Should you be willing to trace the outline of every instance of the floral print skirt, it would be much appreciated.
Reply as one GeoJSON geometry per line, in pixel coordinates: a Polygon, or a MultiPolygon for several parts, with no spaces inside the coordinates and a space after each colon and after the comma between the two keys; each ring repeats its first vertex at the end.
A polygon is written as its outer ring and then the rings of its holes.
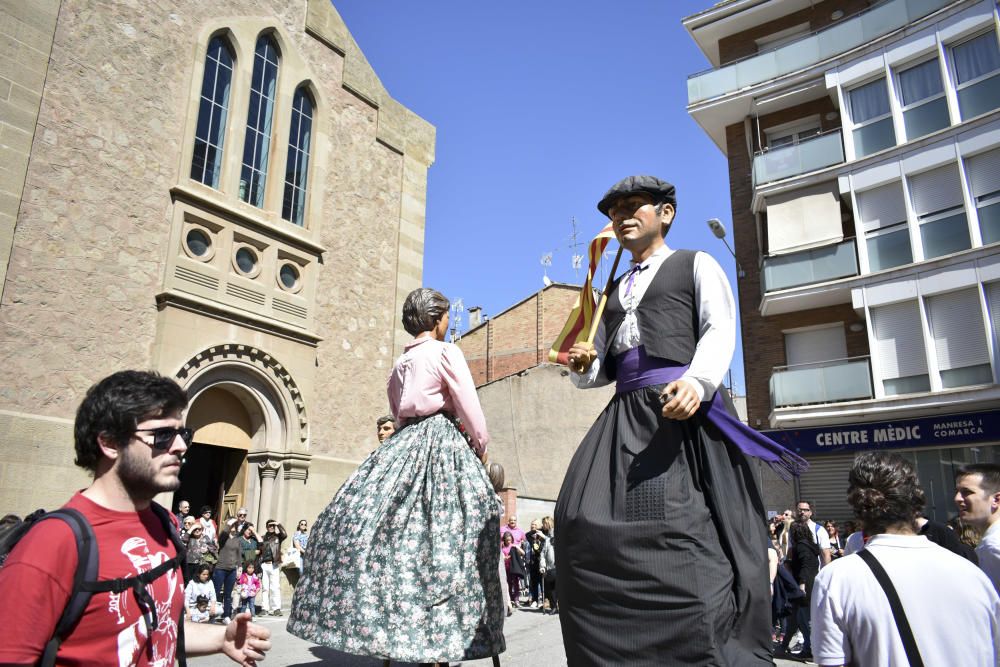
{"type": "Polygon", "coordinates": [[[288,630],[298,637],[348,653],[411,662],[451,662],[488,657],[506,650],[502,631],[504,612],[498,569],[500,509],[484,468],[450,417],[440,414],[407,425],[388,439],[360,465],[315,522],[294,596],[288,630]]]}

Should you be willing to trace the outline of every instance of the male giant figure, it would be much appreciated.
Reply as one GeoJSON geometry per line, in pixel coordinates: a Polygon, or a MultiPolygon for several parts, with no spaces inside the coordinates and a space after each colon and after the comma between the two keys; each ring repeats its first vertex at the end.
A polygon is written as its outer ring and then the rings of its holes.
{"type": "Polygon", "coordinates": [[[574,384],[585,388],[616,382],[616,394],[582,442],[570,464],[556,504],[556,574],[566,655],[570,665],[771,665],[767,538],[762,502],[745,454],[707,415],[732,408],[720,386],[735,346],[735,307],[728,281],[718,264],[706,253],[670,249],[663,240],[675,217],[675,187],[652,176],[632,176],[611,187],[597,207],[611,219],[617,239],[632,256],[632,268],[612,287],[593,347],[579,342],[568,351],[574,384]]]}

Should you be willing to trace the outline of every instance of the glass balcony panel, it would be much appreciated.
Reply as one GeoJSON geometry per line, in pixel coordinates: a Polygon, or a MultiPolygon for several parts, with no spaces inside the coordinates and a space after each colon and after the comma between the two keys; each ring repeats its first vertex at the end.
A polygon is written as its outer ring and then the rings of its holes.
{"type": "Polygon", "coordinates": [[[985,206],[978,209],[978,215],[981,229],[982,241],[984,245],[994,243],[1000,241],[1000,202],[985,206]]]}
{"type": "Polygon", "coordinates": [[[865,42],[872,41],[885,34],[900,27],[900,23],[907,23],[907,13],[906,0],[892,0],[883,4],[874,7],[860,16],[862,27],[863,38],[865,42]]]}
{"type": "Polygon", "coordinates": [[[869,358],[865,357],[775,368],[771,378],[772,406],[778,408],[798,405],[821,404],[854,400],[869,399],[873,397],[869,358]]]}
{"type": "Polygon", "coordinates": [[[689,104],[716,97],[790,73],[800,70],[878,38],[891,31],[905,26],[950,3],[954,0],[891,0],[841,22],[778,48],[717,69],[695,74],[689,77],[689,104]]]}
{"type": "Polygon", "coordinates": [[[912,251],[908,229],[904,228],[897,231],[868,238],[866,243],[868,254],[870,271],[874,272],[912,263],[912,251]]]}
{"type": "Polygon", "coordinates": [[[891,116],[853,131],[856,156],[859,158],[896,145],[893,123],[891,116]]]}
{"type": "Polygon", "coordinates": [[[765,183],[805,173],[844,162],[844,153],[840,129],[801,141],[797,144],[787,145],[755,155],[753,170],[755,186],[765,183]]]}
{"type": "Polygon", "coordinates": [[[854,240],[850,239],[840,243],[786,255],[774,256],[764,258],[764,287],[767,292],[858,275],[858,267],[854,240]]]}
{"type": "Polygon", "coordinates": [[[970,248],[971,245],[966,217],[964,212],[941,219],[921,224],[920,229],[925,259],[930,259],[970,248]]]}
{"type": "Polygon", "coordinates": [[[739,86],[745,81],[762,81],[771,79],[779,76],[779,70],[775,51],[769,51],[763,53],[758,56],[735,63],[735,75],[739,86]]]}
{"type": "Polygon", "coordinates": [[[994,76],[958,90],[958,97],[962,119],[966,120],[990,111],[1000,108],[1000,76],[994,76]]]}
{"type": "Polygon", "coordinates": [[[820,58],[824,60],[841,54],[845,51],[862,44],[864,40],[861,21],[855,19],[842,22],[819,32],[816,36],[820,58]]]}
{"type": "Polygon", "coordinates": [[[993,376],[991,366],[987,364],[944,370],[940,371],[943,389],[984,384],[989,384],[993,382],[993,376]]]}
{"type": "Polygon", "coordinates": [[[930,102],[906,110],[903,114],[907,140],[913,140],[946,127],[950,124],[946,98],[942,97],[930,102]]]}
{"type": "Polygon", "coordinates": [[[899,378],[887,379],[883,380],[883,387],[886,395],[891,396],[930,391],[929,375],[924,374],[899,378]]]}

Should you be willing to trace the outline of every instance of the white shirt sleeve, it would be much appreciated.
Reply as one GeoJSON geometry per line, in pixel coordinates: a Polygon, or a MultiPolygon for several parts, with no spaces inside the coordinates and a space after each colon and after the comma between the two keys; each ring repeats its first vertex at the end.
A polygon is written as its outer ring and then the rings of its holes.
{"type": "Polygon", "coordinates": [[[1000,539],[994,535],[994,531],[989,531],[985,537],[981,540],[980,544],[976,549],[976,553],[978,558],[980,569],[987,575],[1000,595],[1000,539]]]}
{"type": "Polygon", "coordinates": [[[699,314],[699,339],[689,369],[680,379],[690,381],[702,402],[710,399],[721,384],[730,366],[735,348],[735,305],[732,291],[724,271],[713,257],[703,252],[698,252],[695,257],[694,266],[695,297],[699,314]]]}

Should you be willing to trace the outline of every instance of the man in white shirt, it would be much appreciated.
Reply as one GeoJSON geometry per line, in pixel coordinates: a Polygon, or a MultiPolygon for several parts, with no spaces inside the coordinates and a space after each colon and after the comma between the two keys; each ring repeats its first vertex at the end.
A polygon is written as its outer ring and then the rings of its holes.
{"type": "Polygon", "coordinates": [[[797,511],[799,517],[806,520],[814,541],[820,548],[819,564],[820,568],[825,566],[831,562],[831,545],[828,533],[824,528],[812,520],[813,513],[812,502],[805,500],[800,500],[797,505],[797,511]]]}
{"type": "Polygon", "coordinates": [[[996,589],[1000,594],[1000,464],[979,463],[960,467],[956,474],[956,491],[955,500],[961,520],[977,528],[984,533],[979,545],[976,549],[980,567],[991,580],[996,589]]]}
{"type": "MultiPolygon", "coordinates": [[[[865,548],[885,570],[899,598],[923,665],[960,665],[964,667],[997,667],[1000,648],[1000,599],[986,576],[967,560],[935,544],[917,533],[915,519],[925,500],[911,463],[895,453],[867,452],[857,457],[849,477],[848,500],[871,536],[865,548]]],[[[888,598],[868,564],[858,554],[838,559],[820,571],[815,581],[811,606],[813,658],[823,667],[850,665],[885,667],[910,664],[888,598]]]]}

